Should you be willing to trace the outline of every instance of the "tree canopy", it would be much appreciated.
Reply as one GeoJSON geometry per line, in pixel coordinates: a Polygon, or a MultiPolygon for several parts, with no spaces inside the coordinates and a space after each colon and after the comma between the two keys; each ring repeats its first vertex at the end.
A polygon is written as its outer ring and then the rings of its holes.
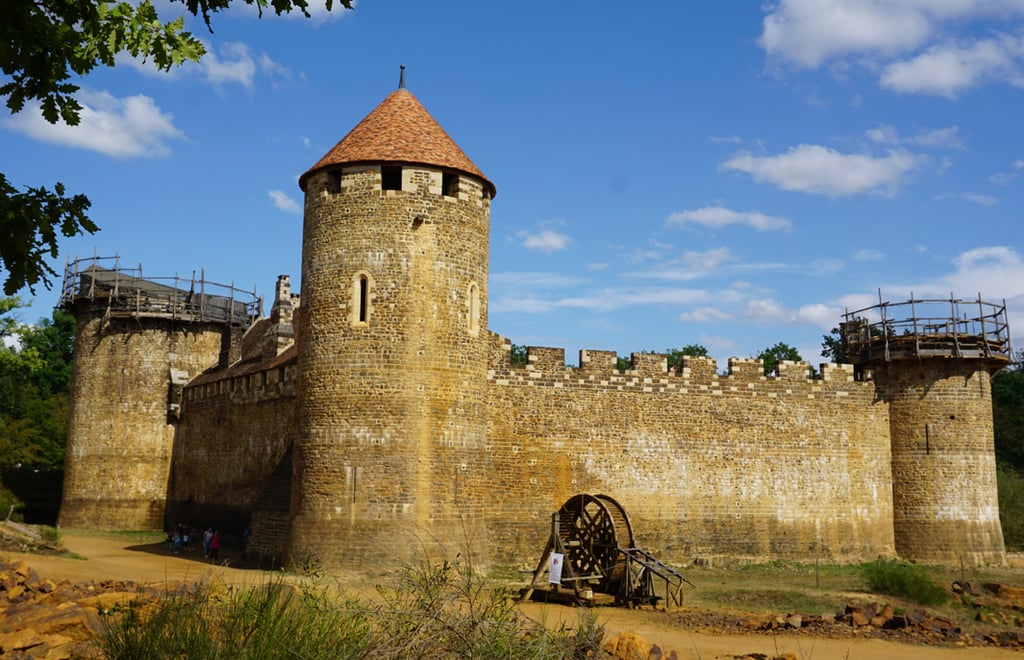
{"type": "Polygon", "coordinates": [[[762,360],[765,375],[776,373],[779,362],[784,361],[803,361],[798,350],[780,341],[773,346],[766,348],[759,353],[756,357],[762,360]]]}
{"type": "Polygon", "coordinates": [[[992,380],[992,392],[996,458],[1024,474],[1024,350],[1016,352],[1014,364],[998,373],[992,380]]]}
{"type": "MultiPolygon", "coordinates": [[[[708,352],[707,348],[699,344],[690,344],[677,348],[667,348],[663,352],[667,357],[667,363],[669,367],[678,370],[683,368],[683,356],[698,357],[708,357],[708,352]]],[[[632,367],[631,358],[618,355],[616,367],[619,371],[626,371],[632,367]]],[[[657,351],[649,350],[644,350],[640,353],[649,354],[653,354],[657,351]]]]}
{"type": "MultiPolygon", "coordinates": [[[[186,61],[197,61],[206,53],[202,42],[184,28],[184,15],[163,23],[150,0],[135,3],[100,0],[8,0],[0,3],[0,71],[3,75],[0,93],[11,113],[37,109],[48,122],[78,125],[82,108],[75,95],[79,88],[72,78],[86,75],[100,65],[113,67],[120,53],[152,62],[159,70],[166,71],[186,61]]],[[[55,273],[45,260],[58,255],[58,234],[68,237],[99,230],[86,213],[91,204],[85,194],[68,195],[63,184],[20,188],[0,172],[0,269],[5,270],[4,291],[8,296],[27,286],[32,292],[39,283],[48,288],[55,273]]],[[[256,6],[260,14],[271,9],[277,14],[298,11],[308,17],[309,0],[169,0],[172,6],[180,4],[183,11],[202,18],[212,33],[211,14],[227,9],[233,2],[256,6]]],[[[337,0],[342,7],[351,8],[354,0],[337,0]]],[[[331,10],[335,0],[325,0],[326,9],[331,10]]]]}
{"type": "Polygon", "coordinates": [[[13,314],[23,305],[19,298],[0,298],[0,468],[22,465],[29,467],[59,468],[63,464],[75,324],[73,316],[64,310],[55,310],[50,319],[41,319],[35,326],[19,324],[13,314]]]}

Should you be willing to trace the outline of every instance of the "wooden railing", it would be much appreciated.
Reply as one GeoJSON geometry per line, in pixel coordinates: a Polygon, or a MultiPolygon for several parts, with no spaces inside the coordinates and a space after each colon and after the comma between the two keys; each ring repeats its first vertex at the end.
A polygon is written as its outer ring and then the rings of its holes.
{"type": "Polygon", "coordinates": [[[847,361],[856,364],[914,358],[918,359],[936,357],[978,359],[1011,362],[1012,353],[1005,300],[1000,304],[983,301],[979,293],[977,300],[947,299],[915,299],[912,293],[910,300],[895,303],[883,301],[879,292],[879,304],[845,313],[840,329],[843,350],[847,361]]]}
{"type": "Polygon", "coordinates": [[[235,287],[206,280],[202,270],[197,278],[194,271],[191,278],[173,277],[144,277],[141,264],[136,268],[122,267],[119,257],[93,257],[73,260],[66,265],[59,304],[63,307],[71,307],[75,302],[83,300],[103,302],[112,317],[155,318],[166,318],[175,320],[228,323],[234,325],[248,325],[261,316],[262,301],[254,291],[245,291],[235,287]]]}

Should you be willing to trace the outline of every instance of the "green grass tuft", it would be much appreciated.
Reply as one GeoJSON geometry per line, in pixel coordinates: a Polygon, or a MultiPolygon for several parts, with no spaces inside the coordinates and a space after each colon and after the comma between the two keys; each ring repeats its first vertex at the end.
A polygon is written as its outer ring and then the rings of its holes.
{"type": "Polygon", "coordinates": [[[57,547],[61,547],[61,533],[59,529],[51,526],[44,525],[39,527],[39,532],[44,541],[53,546],[57,547]]]}
{"type": "Polygon", "coordinates": [[[878,561],[862,565],[862,571],[870,589],[875,592],[904,598],[922,605],[941,605],[948,601],[948,596],[943,588],[932,580],[925,568],[915,565],[892,561],[878,561]]]}
{"type": "Polygon", "coordinates": [[[533,659],[591,657],[598,652],[604,631],[593,615],[581,614],[578,626],[553,631],[519,614],[507,591],[478,576],[470,567],[446,562],[438,566],[425,563],[405,566],[391,586],[379,586],[376,598],[354,598],[324,584],[324,579],[281,578],[266,585],[248,588],[216,589],[204,584],[168,594],[156,602],[129,605],[106,615],[106,628],[98,643],[105,658],[302,658],[306,659],[386,657],[438,658],[514,658],[533,659]]]}

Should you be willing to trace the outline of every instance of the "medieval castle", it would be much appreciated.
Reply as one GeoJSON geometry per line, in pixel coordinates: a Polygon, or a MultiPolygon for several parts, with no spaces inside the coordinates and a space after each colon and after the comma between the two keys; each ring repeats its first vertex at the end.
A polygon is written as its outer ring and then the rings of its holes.
{"type": "Polygon", "coordinates": [[[566,366],[562,349],[529,347],[526,365],[511,363],[510,341],[488,329],[489,213],[495,187],[408,91],[401,87],[385,99],[298,181],[305,196],[300,299],[281,276],[268,318],[254,296],[198,279],[163,281],[94,257],[69,264],[61,301],[78,318],[64,492],[58,524],[67,527],[158,529],[181,522],[251,533],[249,551],[295,564],[313,558],[327,566],[346,566],[470,549],[486,563],[530,564],[548,539],[552,512],[576,493],[601,493],[628,510],[638,542],[670,563],[719,557],[854,560],[890,556],[921,560],[999,563],[1006,559],[997,505],[990,376],[1010,360],[1005,305],[947,300],[940,316],[921,314],[929,300],[880,305],[845,319],[843,338],[851,364],[825,364],[813,379],[805,363],[785,363],[769,378],[758,360],[731,359],[723,374],[711,358],[687,358],[679,370],[669,370],[665,355],[633,354],[631,368],[619,371],[614,351],[580,351],[578,367],[566,366]]]}

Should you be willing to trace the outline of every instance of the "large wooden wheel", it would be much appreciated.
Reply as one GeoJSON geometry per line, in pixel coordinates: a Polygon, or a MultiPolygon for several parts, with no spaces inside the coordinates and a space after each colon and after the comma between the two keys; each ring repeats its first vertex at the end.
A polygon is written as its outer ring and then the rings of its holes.
{"type": "Polygon", "coordinates": [[[552,517],[552,532],[529,585],[520,596],[527,599],[543,593],[543,599],[556,598],[560,602],[593,603],[597,593],[613,596],[616,603],[631,606],[641,604],[656,605],[661,598],[655,593],[654,577],[665,581],[665,600],[682,606],[682,586],[684,582],[693,586],[685,577],[635,545],[630,520],[620,504],[606,495],[580,494],[570,497],[552,517]],[[550,588],[542,589],[540,585],[545,571],[549,573],[550,588]],[[556,575],[555,554],[562,556],[563,562],[556,575]]]}
{"type": "Polygon", "coordinates": [[[566,501],[558,512],[558,534],[566,553],[565,561],[574,575],[584,579],[598,591],[607,592],[612,583],[621,578],[619,574],[622,563],[620,548],[635,548],[631,524],[625,510],[613,499],[605,495],[578,494],[566,501]]]}

